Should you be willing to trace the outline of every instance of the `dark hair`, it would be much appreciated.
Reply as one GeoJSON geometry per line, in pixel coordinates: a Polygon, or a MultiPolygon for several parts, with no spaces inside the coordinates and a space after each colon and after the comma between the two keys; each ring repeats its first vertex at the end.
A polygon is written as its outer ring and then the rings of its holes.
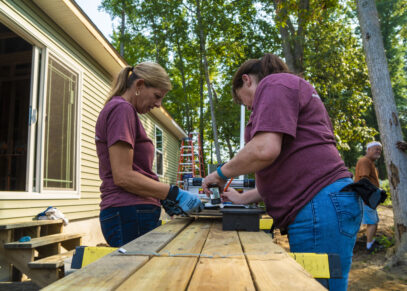
{"type": "Polygon", "coordinates": [[[236,90],[243,86],[243,82],[242,75],[246,74],[250,74],[256,77],[258,83],[259,82],[268,75],[278,73],[291,73],[284,61],[274,54],[267,53],[260,59],[252,59],[248,60],[242,64],[236,72],[233,78],[232,83],[232,94],[233,98],[236,103],[241,104],[241,100],[237,96],[236,90]]]}

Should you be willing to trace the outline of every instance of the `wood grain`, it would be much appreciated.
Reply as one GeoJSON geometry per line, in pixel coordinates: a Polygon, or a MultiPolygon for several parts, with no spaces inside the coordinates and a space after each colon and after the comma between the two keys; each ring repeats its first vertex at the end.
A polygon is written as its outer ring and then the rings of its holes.
{"type": "Polygon", "coordinates": [[[193,272],[208,234],[212,221],[208,220],[199,220],[192,223],[175,238],[164,248],[159,252],[161,256],[153,258],[135,273],[126,280],[117,290],[185,290],[193,272]]]}
{"type": "Polygon", "coordinates": [[[249,265],[254,281],[257,290],[282,290],[286,291],[297,290],[325,290],[325,288],[308,274],[301,265],[300,265],[279,246],[274,243],[270,235],[263,232],[239,232],[239,237],[249,265]]]}
{"type": "Polygon", "coordinates": [[[197,265],[189,285],[188,290],[255,290],[248,265],[244,256],[237,232],[235,231],[222,231],[222,226],[221,222],[215,222],[212,226],[202,252],[202,256],[197,265]]]}
{"type": "MultiPolygon", "coordinates": [[[[149,260],[150,256],[136,255],[123,255],[116,251],[105,256],[100,259],[46,287],[44,290],[54,291],[55,290],[83,290],[87,291],[102,290],[115,290],[130,276],[134,273],[149,260]]],[[[176,219],[163,225],[123,246],[129,252],[133,252],[142,251],[148,253],[153,252],[157,252],[176,236],[180,232],[191,223],[192,219],[176,219]]]]}

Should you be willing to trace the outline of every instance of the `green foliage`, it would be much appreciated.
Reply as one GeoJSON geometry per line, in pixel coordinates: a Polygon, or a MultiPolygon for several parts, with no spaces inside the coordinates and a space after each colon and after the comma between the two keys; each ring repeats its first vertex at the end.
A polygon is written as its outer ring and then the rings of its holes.
{"type": "MultiPolygon", "coordinates": [[[[101,8],[114,17],[121,18],[124,12],[126,19],[124,33],[117,27],[113,35],[113,44],[117,49],[124,43],[124,57],[130,65],[145,61],[156,61],[166,68],[170,75],[174,87],[164,100],[164,106],[175,120],[186,130],[197,131],[202,123],[204,136],[206,157],[209,161],[213,138],[207,88],[203,78],[201,49],[197,31],[203,29],[211,83],[213,87],[215,110],[223,159],[230,159],[239,149],[240,119],[240,107],[231,101],[231,80],[236,69],[247,59],[260,57],[267,51],[286,57],[282,48],[283,40],[281,28],[287,28],[289,45],[296,57],[296,65],[304,78],[314,85],[323,100],[331,118],[340,152],[348,167],[354,167],[358,157],[364,154],[364,145],[379,133],[372,104],[366,66],[353,1],[323,0],[294,0],[282,1],[259,0],[255,1],[243,0],[200,0],[202,23],[200,27],[196,18],[197,0],[176,0],[170,1],[148,0],[102,0],[101,8]]],[[[407,63],[406,49],[407,41],[406,14],[406,0],[378,0],[383,35],[398,107],[404,130],[407,123],[406,79],[407,63]]],[[[246,111],[246,122],[250,113],[246,111]]]]}
{"type": "Polygon", "coordinates": [[[384,205],[392,205],[392,201],[391,196],[390,187],[388,179],[380,181],[380,188],[381,188],[386,191],[387,195],[387,199],[381,204],[384,205]]]}
{"type": "Polygon", "coordinates": [[[395,242],[395,241],[394,237],[390,238],[384,235],[381,236],[377,238],[376,239],[378,243],[386,248],[390,248],[390,247],[394,246],[395,242]]]}

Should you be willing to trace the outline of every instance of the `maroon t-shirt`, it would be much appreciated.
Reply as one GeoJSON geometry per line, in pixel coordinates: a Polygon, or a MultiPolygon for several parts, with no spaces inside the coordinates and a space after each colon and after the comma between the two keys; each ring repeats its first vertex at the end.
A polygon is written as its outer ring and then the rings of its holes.
{"type": "Polygon", "coordinates": [[[102,210],[110,207],[114,207],[144,204],[152,204],[160,206],[159,200],[151,197],[144,197],[128,192],[124,189],[114,184],[111,167],[108,148],[116,143],[120,141],[128,143],[132,148],[134,153],[132,169],[150,178],[158,181],[158,177],[152,170],[154,155],[154,146],[151,139],[147,135],[134,107],[120,96],[114,96],[104,107],[100,113],[96,124],[95,135],[97,152],[99,160],[99,173],[102,183],[100,188],[102,200],[100,206],[102,210]]]}
{"type": "Polygon", "coordinates": [[[270,132],[283,133],[282,151],[273,164],[256,173],[256,182],[257,188],[265,203],[268,212],[274,219],[277,227],[286,227],[294,220],[298,212],[324,187],[341,178],[352,177],[352,175],[345,166],[337,150],[331,122],[322,101],[313,86],[304,80],[292,74],[281,73],[267,76],[259,83],[255,93],[252,111],[245,133],[245,139],[247,143],[259,132],[270,132]]]}

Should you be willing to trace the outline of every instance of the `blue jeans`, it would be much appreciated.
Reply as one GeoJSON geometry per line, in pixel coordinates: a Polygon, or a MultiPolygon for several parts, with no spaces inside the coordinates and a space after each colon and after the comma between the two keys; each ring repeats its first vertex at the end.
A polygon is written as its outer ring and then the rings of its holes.
{"type": "Polygon", "coordinates": [[[373,225],[378,224],[379,220],[378,213],[377,215],[377,210],[375,209],[370,208],[370,207],[363,203],[363,216],[362,223],[365,224],[371,224],[373,225]]]}
{"type": "Polygon", "coordinates": [[[355,192],[339,192],[343,187],[354,182],[349,178],[343,178],[338,180],[322,189],[309,203],[305,205],[297,215],[293,223],[289,225],[287,229],[290,247],[290,252],[303,252],[318,253],[339,254],[343,279],[329,279],[329,290],[346,290],[347,286],[348,276],[352,262],[353,250],[362,218],[362,200],[355,192]]]}
{"type": "Polygon", "coordinates": [[[102,210],[99,218],[103,235],[108,244],[112,247],[120,247],[140,236],[152,230],[158,226],[159,219],[161,212],[161,207],[147,204],[148,205],[140,205],[117,207],[113,207],[102,210]]]}

